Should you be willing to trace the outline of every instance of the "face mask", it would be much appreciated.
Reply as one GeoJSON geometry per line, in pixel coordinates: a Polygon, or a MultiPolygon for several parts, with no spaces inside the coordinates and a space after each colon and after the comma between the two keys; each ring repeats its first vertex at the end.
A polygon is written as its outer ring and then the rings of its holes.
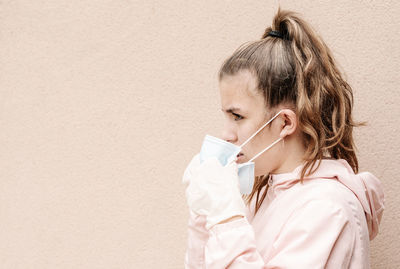
{"type": "MultiPolygon", "coordinates": [[[[245,145],[266,126],[274,120],[281,112],[280,110],[276,115],[272,117],[269,121],[262,126],[241,145],[239,146],[233,144],[226,141],[210,135],[206,135],[203,141],[199,156],[201,162],[211,157],[216,157],[221,163],[224,166],[229,163],[236,160],[237,154],[241,151],[243,146],[245,145]]],[[[255,178],[254,173],[255,165],[253,161],[255,159],[279,142],[283,138],[279,138],[270,145],[257,154],[246,163],[238,164],[238,173],[240,190],[241,194],[250,194],[253,188],[255,178]]]]}

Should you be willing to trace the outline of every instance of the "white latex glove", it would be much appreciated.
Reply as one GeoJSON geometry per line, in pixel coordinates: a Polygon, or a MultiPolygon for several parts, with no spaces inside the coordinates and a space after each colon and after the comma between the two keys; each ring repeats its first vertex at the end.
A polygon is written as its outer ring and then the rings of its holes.
{"type": "Polygon", "coordinates": [[[186,168],[183,175],[183,179],[182,182],[185,186],[186,188],[189,184],[191,179],[198,169],[200,165],[200,160],[199,153],[192,158],[192,159],[189,164],[186,168]]]}
{"type": "Polygon", "coordinates": [[[217,158],[209,158],[200,164],[197,154],[191,162],[185,171],[183,179],[184,184],[190,183],[186,190],[186,197],[189,208],[195,213],[199,215],[205,215],[207,220],[206,227],[208,229],[222,221],[226,220],[234,216],[245,216],[245,205],[239,190],[238,171],[237,162],[232,162],[225,166],[221,165],[217,158]]]}

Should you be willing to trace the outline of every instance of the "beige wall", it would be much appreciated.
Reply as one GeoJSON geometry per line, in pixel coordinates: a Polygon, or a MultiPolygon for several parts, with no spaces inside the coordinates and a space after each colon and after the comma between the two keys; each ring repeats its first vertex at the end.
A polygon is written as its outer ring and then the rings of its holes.
{"type": "MultiPolygon", "coordinates": [[[[221,119],[216,74],[222,60],[243,42],[259,38],[278,7],[276,1],[139,1],[117,0],[84,1],[0,0],[0,52],[1,56],[0,101],[0,268],[182,268],[186,241],[187,210],[181,176],[188,161],[199,149],[203,137],[206,133],[219,134],[221,119]]],[[[301,12],[323,36],[346,73],[355,93],[355,115],[358,120],[366,120],[370,125],[355,131],[362,170],[371,171],[383,181],[386,192],[386,208],[380,235],[371,243],[373,268],[396,268],[400,265],[399,250],[399,211],[399,114],[399,1],[281,1],[282,7],[301,12]]]]}

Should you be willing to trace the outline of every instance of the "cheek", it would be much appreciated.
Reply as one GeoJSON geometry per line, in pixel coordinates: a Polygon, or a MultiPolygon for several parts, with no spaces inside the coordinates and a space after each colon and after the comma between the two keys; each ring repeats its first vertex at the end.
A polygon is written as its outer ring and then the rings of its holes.
{"type": "MultiPolygon", "coordinates": [[[[265,132],[261,132],[258,134],[250,141],[248,145],[249,149],[252,153],[252,157],[260,152],[266,148],[274,142],[275,140],[272,139],[272,135],[268,132],[264,131],[265,132]]],[[[271,148],[256,159],[256,160],[266,154],[273,149],[271,148]]]]}
{"type": "MultiPolygon", "coordinates": [[[[253,131],[251,122],[247,122],[246,124],[242,124],[238,129],[237,132],[239,141],[239,145],[240,145],[246,141],[246,140],[257,130],[253,131]]],[[[258,135],[252,139],[244,146],[244,150],[245,150],[250,147],[251,147],[252,141],[256,139],[258,135]]]]}

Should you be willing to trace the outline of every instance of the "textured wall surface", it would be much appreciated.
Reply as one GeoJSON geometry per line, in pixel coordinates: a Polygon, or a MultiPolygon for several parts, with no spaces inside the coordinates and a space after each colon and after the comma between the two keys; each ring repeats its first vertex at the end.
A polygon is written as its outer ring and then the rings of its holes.
{"type": "MultiPolygon", "coordinates": [[[[204,134],[219,134],[222,120],[216,73],[222,61],[242,43],[259,38],[271,21],[278,6],[277,1],[198,1],[58,0],[0,0],[0,7],[0,220],[0,268],[60,268],[182,268],[186,241],[187,208],[181,178],[184,168],[199,148],[204,134]]],[[[399,120],[400,116],[399,73],[399,1],[366,0],[362,1],[282,1],[281,6],[298,12],[317,29],[331,49],[354,89],[356,119],[368,121],[368,126],[355,130],[361,169],[371,171],[383,181],[386,193],[386,208],[379,236],[371,243],[373,268],[396,268],[400,267],[399,213],[400,193],[399,120]]]]}

